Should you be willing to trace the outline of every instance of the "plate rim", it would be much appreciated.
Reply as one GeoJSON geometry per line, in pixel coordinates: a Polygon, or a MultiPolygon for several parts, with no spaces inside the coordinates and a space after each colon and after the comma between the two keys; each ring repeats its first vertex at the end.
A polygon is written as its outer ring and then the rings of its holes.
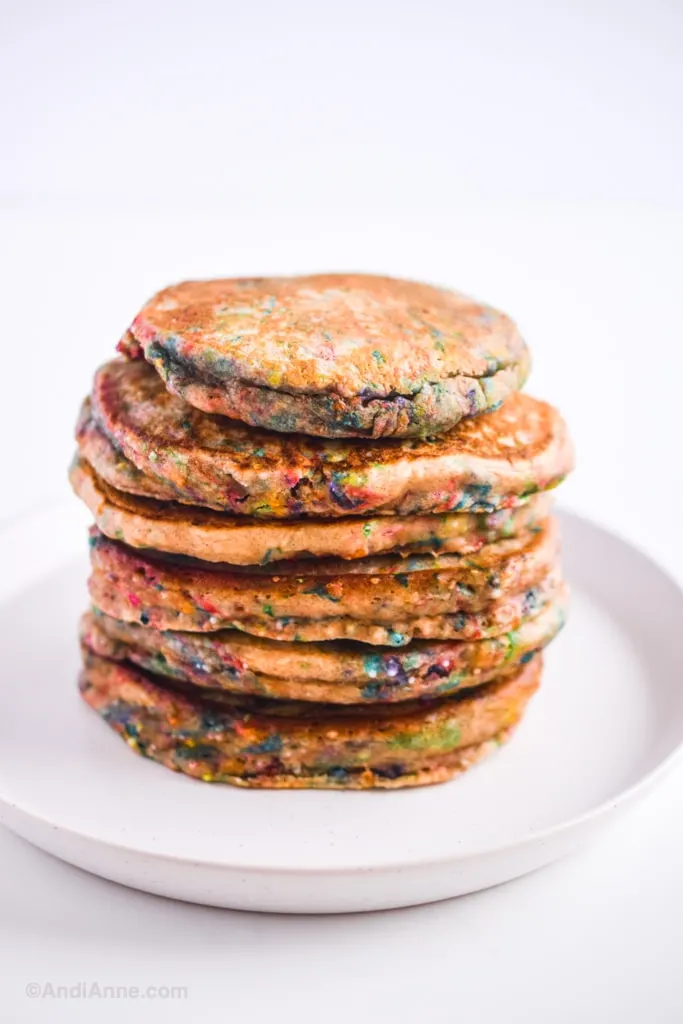
{"type": "MultiPolygon", "coordinates": [[[[456,850],[436,856],[427,856],[368,865],[261,865],[198,857],[188,857],[131,843],[125,844],[59,823],[7,797],[0,786],[0,823],[4,824],[3,807],[22,815],[40,828],[55,830],[60,834],[120,854],[163,861],[170,864],[242,874],[291,877],[313,875],[351,876],[390,871],[429,870],[453,864],[463,864],[521,851],[530,846],[548,843],[570,832],[577,831],[619,810],[647,792],[670,770],[683,753],[683,730],[679,741],[657,764],[626,788],[585,811],[556,824],[534,830],[525,836],[511,841],[494,843],[461,853],[456,850]]],[[[556,506],[554,512],[573,519],[582,526],[604,534],[650,564],[683,598],[683,584],[654,556],[640,545],[613,528],[568,506],[556,506]]],[[[44,516],[67,511],[71,503],[65,499],[42,506],[26,517],[14,516],[0,525],[0,549],[7,543],[8,537],[34,529],[36,520],[44,516]]],[[[69,555],[65,555],[52,570],[64,565],[69,555]]],[[[10,594],[24,589],[20,584],[10,589],[10,594]]],[[[0,599],[0,607],[11,597],[7,595],[0,599]]]]}

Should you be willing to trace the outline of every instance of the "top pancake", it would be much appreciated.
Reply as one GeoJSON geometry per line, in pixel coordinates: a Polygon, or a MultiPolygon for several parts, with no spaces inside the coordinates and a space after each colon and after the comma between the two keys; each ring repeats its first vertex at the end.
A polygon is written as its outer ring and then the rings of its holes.
{"type": "Polygon", "coordinates": [[[146,363],[115,360],[102,367],[95,376],[91,402],[85,403],[78,429],[79,450],[105,481],[133,493],[267,519],[397,513],[401,515],[461,511],[488,513],[519,504],[528,494],[554,486],[571,469],[573,454],[564,422],[552,406],[518,393],[493,413],[464,421],[439,439],[334,441],[257,430],[228,419],[198,411],[166,391],[160,379],[146,363]]]}
{"type": "Polygon", "coordinates": [[[128,356],[143,356],[152,363],[170,390],[196,407],[274,430],[328,437],[412,437],[444,432],[464,418],[495,407],[523,384],[529,369],[528,351],[513,322],[506,315],[453,291],[415,282],[360,274],[329,274],[290,278],[247,278],[186,282],[162,290],[143,307],[119,345],[128,356]]]}

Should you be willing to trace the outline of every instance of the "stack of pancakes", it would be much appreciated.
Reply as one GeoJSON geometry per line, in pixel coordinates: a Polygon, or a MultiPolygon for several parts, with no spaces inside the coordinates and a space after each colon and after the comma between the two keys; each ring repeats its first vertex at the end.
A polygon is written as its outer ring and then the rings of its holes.
{"type": "Polygon", "coordinates": [[[552,406],[518,392],[529,371],[528,351],[510,318],[457,293],[416,283],[359,275],[188,282],[159,292],[141,311],[119,345],[122,356],[99,369],[79,419],[71,483],[96,518],[91,534],[91,610],[81,622],[84,667],[80,685],[85,700],[138,752],[197,778],[257,787],[391,788],[443,781],[473,764],[509,737],[541,679],[541,649],[556,635],[565,620],[567,593],[558,564],[559,539],[549,493],[572,468],[572,450],[564,423],[552,406]]]}

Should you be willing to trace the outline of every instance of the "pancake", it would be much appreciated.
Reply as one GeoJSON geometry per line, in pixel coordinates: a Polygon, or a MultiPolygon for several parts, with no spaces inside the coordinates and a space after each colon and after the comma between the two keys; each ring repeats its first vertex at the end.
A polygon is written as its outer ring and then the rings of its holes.
{"type": "Polygon", "coordinates": [[[497,411],[465,421],[440,438],[343,442],[254,430],[234,421],[200,412],[167,392],[160,378],[146,363],[117,360],[102,366],[95,376],[91,400],[86,401],[76,430],[80,453],[111,486],[137,494],[261,518],[333,517],[385,513],[410,514],[456,512],[489,513],[518,504],[531,493],[555,487],[572,467],[572,450],[565,425],[555,408],[526,395],[514,395],[497,411]]]}
{"type": "Polygon", "coordinates": [[[340,708],[229,695],[223,692],[170,688],[168,683],[125,662],[117,663],[85,650],[83,654],[84,665],[79,684],[83,698],[137,753],[200,780],[263,788],[392,788],[444,781],[476,762],[505,738],[521,718],[541,679],[541,655],[537,655],[516,673],[474,691],[430,701],[411,701],[400,704],[340,708]]]}
{"type": "MultiPolygon", "coordinates": [[[[369,560],[369,564],[351,563],[350,573],[335,559],[331,567],[313,563],[308,575],[299,575],[302,563],[282,563],[274,576],[272,570],[188,562],[149,552],[141,553],[94,532],[91,538],[91,593],[95,605],[115,617],[156,627],[198,631],[230,627],[284,639],[307,639],[362,638],[356,627],[378,627],[395,638],[367,642],[401,645],[407,641],[397,623],[461,614],[467,638],[499,624],[492,605],[495,601],[504,609],[506,600],[531,590],[555,573],[559,544],[556,522],[552,519],[537,533],[488,545],[475,554],[403,559],[393,555],[369,560]],[[318,635],[328,622],[333,632],[318,635]]],[[[520,595],[519,609],[525,604],[520,595]]],[[[521,614],[516,604],[514,615],[521,614]]],[[[509,622],[507,611],[502,621],[509,622]]]]}
{"type": "Polygon", "coordinates": [[[375,646],[404,646],[414,639],[451,640],[475,640],[495,636],[517,629],[534,610],[555,599],[561,591],[562,583],[559,573],[554,572],[527,590],[492,601],[482,609],[431,616],[421,615],[413,618],[397,617],[391,625],[358,620],[348,616],[333,615],[320,620],[260,615],[231,617],[222,615],[217,603],[211,603],[211,613],[204,607],[194,605],[191,599],[174,597],[174,602],[163,603],[137,604],[138,596],[123,594],[118,583],[112,583],[98,573],[92,573],[88,585],[93,605],[110,615],[130,621],[138,621],[153,628],[206,632],[222,629],[237,629],[254,636],[278,640],[308,643],[332,640],[352,640],[375,646]]]}
{"type": "Polygon", "coordinates": [[[489,639],[470,642],[411,643],[408,647],[370,652],[360,644],[346,643],[310,644],[278,642],[244,636],[232,630],[206,634],[159,630],[114,619],[103,613],[88,612],[81,621],[81,637],[86,646],[97,654],[118,661],[128,661],[147,671],[196,686],[279,699],[337,704],[387,702],[437,696],[482,685],[523,665],[553,639],[564,623],[567,601],[565,592],[522,623],[518,630],[489,639]]]}
{"type": "Polygon", "coordinates": [[[159,291],[143,308],[120,343],[120,350],[132,357],[144,356],[160,374],[169,390],[195,407],[272,430],[328,437],[412,437],[444,432],[463,419],[497,406],[523,385],[529,370],[529,353],[513,322],[502,313],[453,291],[415,282],[358,274],[328,274],[294,278],[257,278],[186,282],[159,291]]]}
{"type": "Polygon", "coordinates": [[[506,509],[490,514],[457,513],[408,517],[386,516],[333,520],[261,521],[167,501],[159,501],[118,490],[103,480],[83,458],[77,456],[70,470],[72,488],[89,508],[102,532],[135,548],[150,548],[193,557],[210,562],[229,562],[236,565],[267,564],[287,559],[335,556],[351,560],[393,551],[433,551],[466,553],[477,550],[487,543],[535,528],[548,515],[553,498],[545,493],[534,496],[518,509],[506,509]]]}

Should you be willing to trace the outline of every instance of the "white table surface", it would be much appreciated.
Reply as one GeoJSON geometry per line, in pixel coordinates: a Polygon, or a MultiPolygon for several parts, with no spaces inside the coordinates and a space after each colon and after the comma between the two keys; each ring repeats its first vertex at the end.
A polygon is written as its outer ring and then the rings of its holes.
{"type": "Polygon", "coordinates": [[[584,853],[516,882],[464,898],[414,909],[341,917],[279,917],[209,909],[147,896],[100,880],[54,860],[7,833],[0,834],[0,971],[4,1020],[9,1022],[180,1021],[214,1019],[267,1022],[431,1021],[438,1024],[457,1021],[574,1024],[578,1021],[679,1024],[683,1010],[680,967],[683,932],[680,859],[683,852],[683,770],[671,775],[648,800],[584,853]],[[29,998],[24,994],[28,984],[73,986],[80,982],[102,986],[185,986],[188,997],[174,1000],[29,998]]]}

